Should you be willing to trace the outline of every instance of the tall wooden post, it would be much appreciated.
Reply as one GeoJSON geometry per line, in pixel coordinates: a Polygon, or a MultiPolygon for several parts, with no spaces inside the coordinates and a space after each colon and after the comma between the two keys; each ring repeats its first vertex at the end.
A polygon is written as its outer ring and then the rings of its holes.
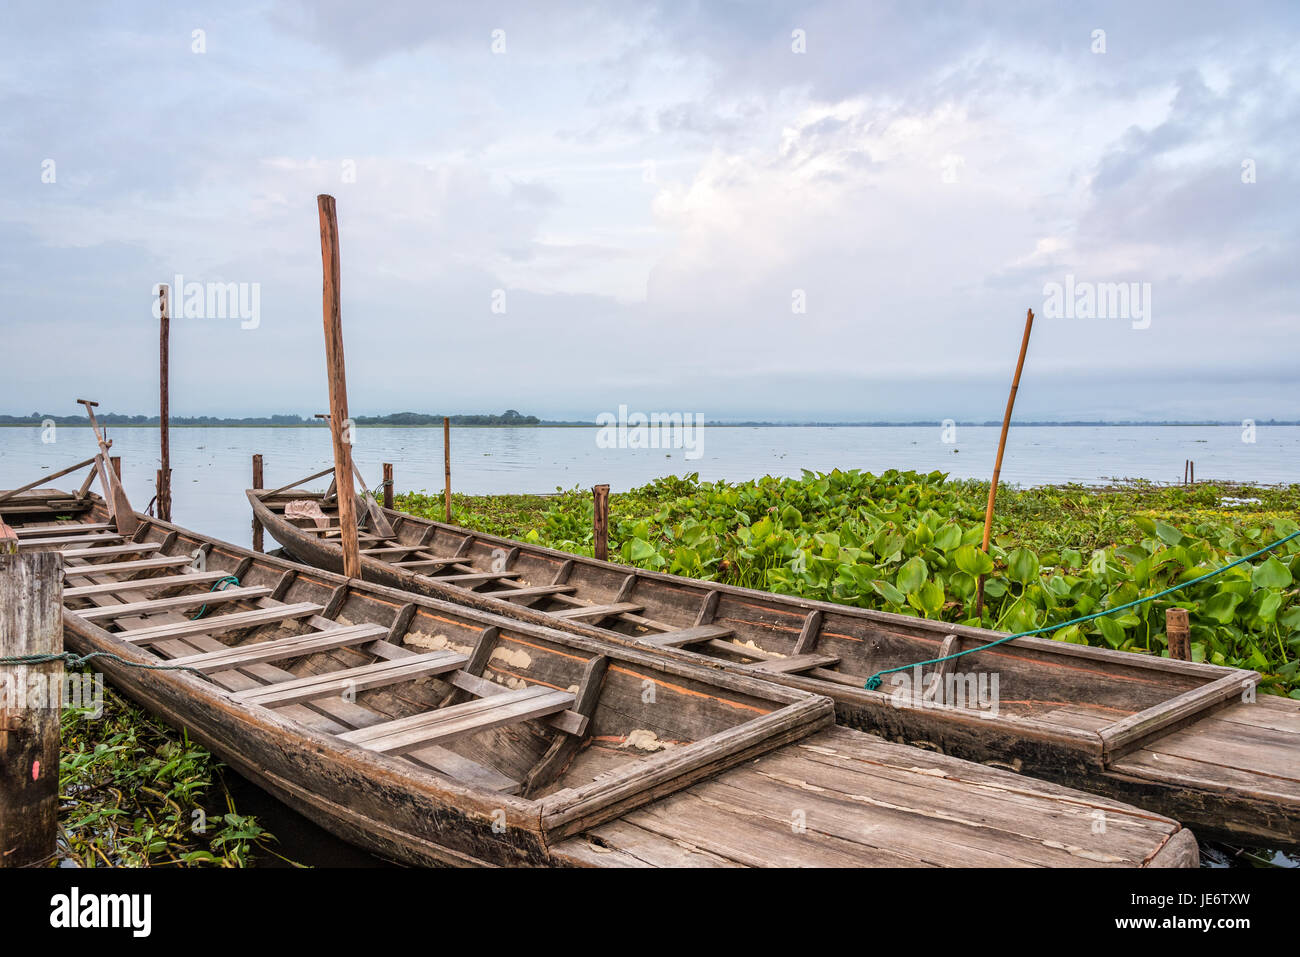
{"type": "MultiPolygon", "coordinates": [[[[28,866],[46,863],[54,856],[56,845],[63,662],[59,660],[27,665],[0,665],[0,866],[28,866]]],[[[62,653],[62,555],[56,551],[35,551],[10,554],[0,548],[0,657],[62,653]]]]}
{"type": "Polygon", "coordinates": [[[443,420],[444,436],[444,461],[445,483],[445,520],[448,525],[452,522],[451,491],[451,470],[449,417],[444,416],[443,420]]]}
{"type": "Polygon", "coordinates": [[[343,571],[348,578],[361,578],[351,450],[345,434],[349,417],[347,403],[345,369],[340,307],[340,268],[337,220],[334,197],[322,193],[318,199],[323,275],[323,318],[330,403],[330,425],[333,447],[344,564],[343,571]]]}
{"type": "Polygon", "coordinates": [[[1166,631],[1169,655],[1170,658],[1187,661],[1191,661],[1189,615],[1187,609],[1177,608],[1169,608],[1166,612],[1166,631]]]}
{"type": "MultiPolygon", "coordinates": [[[[263,459],[262,454],[253,454],[252,459],[252,489],[260,489],[264,488],[263,459]]],[[[264,529],[259,519],[254,515],[252,522],[252,544],[253,550],[260,553],[264,551],[264,529]]]]}
{"type": "MultiPolygon", "coordinates": [[[[987,504],[982,543],[982,550],[987,553],[989,548],[996,496],[1005,447],[1016,396],[1030,338],[1034,316],[1032,309],[1028,309],[1018,358],[1008,399],[1004,414],[990,490],[987,504]]],[[[984,596],[984,576],[980,576],[978,583],[976,609],[978,615],[982,615],[984,596]]]]}
{"type": "Polygon", "coordinates": [[[158,517],[164,521],[171,522],[172,510],[169,430],[169,324],[170,290],[167,285],[160,285],[160,419],[159,428],[160,450],[160,465],[156,479],[156,504],[158,517]]]}
{"type": "Polygon", "coordinates": [[[594,557],[599,560],[608,560],[608,528],[609,484],[593,486],[593,498],[594,510],[593,515],[594,557]]]}
{"type": "Polygon", "coordinates": [[[394,492],[393,484],[394,480],[394,472],[392,463],[383,463],[382,467],[383,471],[383,490],[382,497],[383,507],[390,510],[393,508],[394,492]]]}

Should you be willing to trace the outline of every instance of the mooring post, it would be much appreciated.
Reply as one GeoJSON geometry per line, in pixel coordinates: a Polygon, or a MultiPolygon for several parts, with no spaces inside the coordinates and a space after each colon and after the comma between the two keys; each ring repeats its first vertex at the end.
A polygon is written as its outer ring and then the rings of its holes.
{"type": "Polygon", "coordinates": [[[160,419],[159,428],[160,450],[160,465],[156,479],[156,499],[157,515],[161,520],[171,522],[172,512],[169,427],[169,310],[170,289],[167,285],[160,285],[160,419]]]}
{"type": "Polygon", "coordinates": [[[394,490],[393,486],[394,478],[394,471],[392,463],[383,463],[382,467],[383,471],[383,496],[382,496],[383,508],[391,510],[394,506],[394,490]]]}
{"type": "Polygon", "coordinates": [[[1177,608],[1169,608],[1166,612],[1166,629],[1169,657],[1185,661],[1191,661],[1189,616],[1187,609],[1177,608]]]}
{"type": "MultiPolygon", "coordinates": [[[[1005,447],[1016,396],[1031,334],[1034,316],[1032,309],[1028,309],[1018,359],[1003,419],[999,442],[986,510],[981,550],[987,553],[989,549],[996,496],[1005,447]]],[[[984,575],[978,578],[976,606],[977,617],[982,615],[984,599],[984,575]]]]}
{"type": "Polygon", "coordinates": [[[594,508],[593,517],[594,557],[599,560],[608,560],[608,530],[609,484],[593,486],[593,500],[594,508]]]}
{"type": "MultiPolygon", "coordinates": [[[[33,664],[0,664],[0,866],[29,866],[47,863],[54,855],[56,846],[63,663],[59,659],[33,664]]],[[[11,552],[17,538],[0,541],[0,660],[21,656],[62,655],[62,555],[57,551],[11,552]]]]}
{"type": "Polygon", "coordinates": [[[445,499],[445,520],[448,525],[452,522],[451,491],[451,469],[450,446],[450,434],[449,417],[444,416],[443,420],[444,442],[445,499]]]}
{"type": "Polygon", "coordinates": [[[1188,481],[1189,468],[1190,460],[1185,460],[1184,477],[1183,484],[1186,485],[1188,481]]]}
{"type": "Polygon", "coordinates": [[[1194,485],[1195,483],[1195,465],[1194,460],[1190,460],[1190,483],[1194,485]]]}
{"type": "MultiPolygon", "coordinates": [[[[263,463],[263,454],[253,454],[252,459],[252,488],[261,490],[264,486],[263,463]]],[[[264,533],[262,524],[255,514],[252,520],[252,544],[253,550],[260,553],[264,551],[264,533]]]]}

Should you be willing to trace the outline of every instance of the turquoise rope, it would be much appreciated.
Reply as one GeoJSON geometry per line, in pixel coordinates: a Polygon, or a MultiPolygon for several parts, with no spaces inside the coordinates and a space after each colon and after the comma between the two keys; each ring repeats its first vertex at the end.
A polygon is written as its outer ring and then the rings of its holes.
{"type": "MultiPolygon", "coordinates": [[[[233,583],[237,588],[240,584],[239,579],[232,575],[227,575],[217,580],[210,588],[210,592],[214,592],[220,590],[224,591],[227,586],[233,583]]],[[[196,614],[189,620],[198,620],[206,613],[207,607],[205,603],[196,614]]]]}
{"type": "Polygon", "coordinates": [[[128,667],[144,670],[170,670],[187,671],[205,678],[205,674],[199,670],[189,666],[169,665],[155,665],[133,662],[108,652],[97,651],[81,656],[68,652],[35,654],[5,657],[0,657],[0,665],[37,665],[57,661],[62,661],[74,668],[83,666],[92,659],[99,657],[106,658],[128,667]]]}
{"type": "Polygon", "coordinates": [[[937,664],[1003,644],[1017,638],[1038,635],[1095,619],[1147,603],[1205,581],[1268,552],[1300,536],[1299,530],[1269,545],[1206,574],[1151,595],[1134,600],[1118,606],[1073,619],[1069,621],[1015,634],[984,644],[979,647],[957,652],[946,656],[880,671],[872,675],[864,686],[866,690],[877,690],[880,686],[884,675],[923,666],[937,664]]]}

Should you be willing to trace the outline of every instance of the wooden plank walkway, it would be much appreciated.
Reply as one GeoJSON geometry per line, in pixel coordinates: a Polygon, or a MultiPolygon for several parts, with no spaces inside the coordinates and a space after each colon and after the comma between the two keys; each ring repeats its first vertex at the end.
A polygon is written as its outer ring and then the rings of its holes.
{"type": "Polygon", "coordinates": [[[551,849],[557,863],[583,867],[778,866],[833,867],[960,867],[983,866],[1093,867],[1185,866],[1196,861],[1196,845],[1191,833],[1173,821],[1118,802],[994,768],[896,744],[842,727],[835,726],[588,831],[551,849]]]}

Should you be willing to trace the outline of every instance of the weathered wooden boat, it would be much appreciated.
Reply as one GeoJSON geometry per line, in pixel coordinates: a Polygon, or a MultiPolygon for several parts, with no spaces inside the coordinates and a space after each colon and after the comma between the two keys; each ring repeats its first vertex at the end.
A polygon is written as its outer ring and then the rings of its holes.
{"type": "MultiPolygon", "coordinates": [[[[362,569],[364,579],[613,642],[833,697],[839,723],[967,759],[998,762],[1014,770],[1122,799],[1183,821],[1203,833],[1265,845],[1300,846],[1300,701],[1255,694],[1258,673],[1025,637],[924,672],[901,672],[873,691],[864,687],[872,674],[993,642],[1006,634],[651,572],[488,535],[384,509],[366,494],[360,505],[362,569]]],[[[331,473],[327,471],[280,489],[248,491],[255,519],[296,559],[322,568],[341,569],[335,482],[326,493],[304,491],[300,486],[331,473]],[[286,518],[285,509],[293,501],[325,518],[286,518]]]]}
{"type": "Polygon", "coordinates": [[[77,654],[106,653],[91,663],[133,698],[176,727],[184,727],[243,775],[337,835],[386,857],[413,864],[596,866],[972,866],[1195,866],[1196,840],[1176,822],[1112,801],[834,727],[830,699],[747,676],[726,674],[648,652],[343,577],[236,547],[128,510],[116,480],[102,470],[110,495],[29,487],[18,494],[0,493],[0,523],[11,523],[20,549],[58,549],[64,557],[65,642],[77,654]]]}

